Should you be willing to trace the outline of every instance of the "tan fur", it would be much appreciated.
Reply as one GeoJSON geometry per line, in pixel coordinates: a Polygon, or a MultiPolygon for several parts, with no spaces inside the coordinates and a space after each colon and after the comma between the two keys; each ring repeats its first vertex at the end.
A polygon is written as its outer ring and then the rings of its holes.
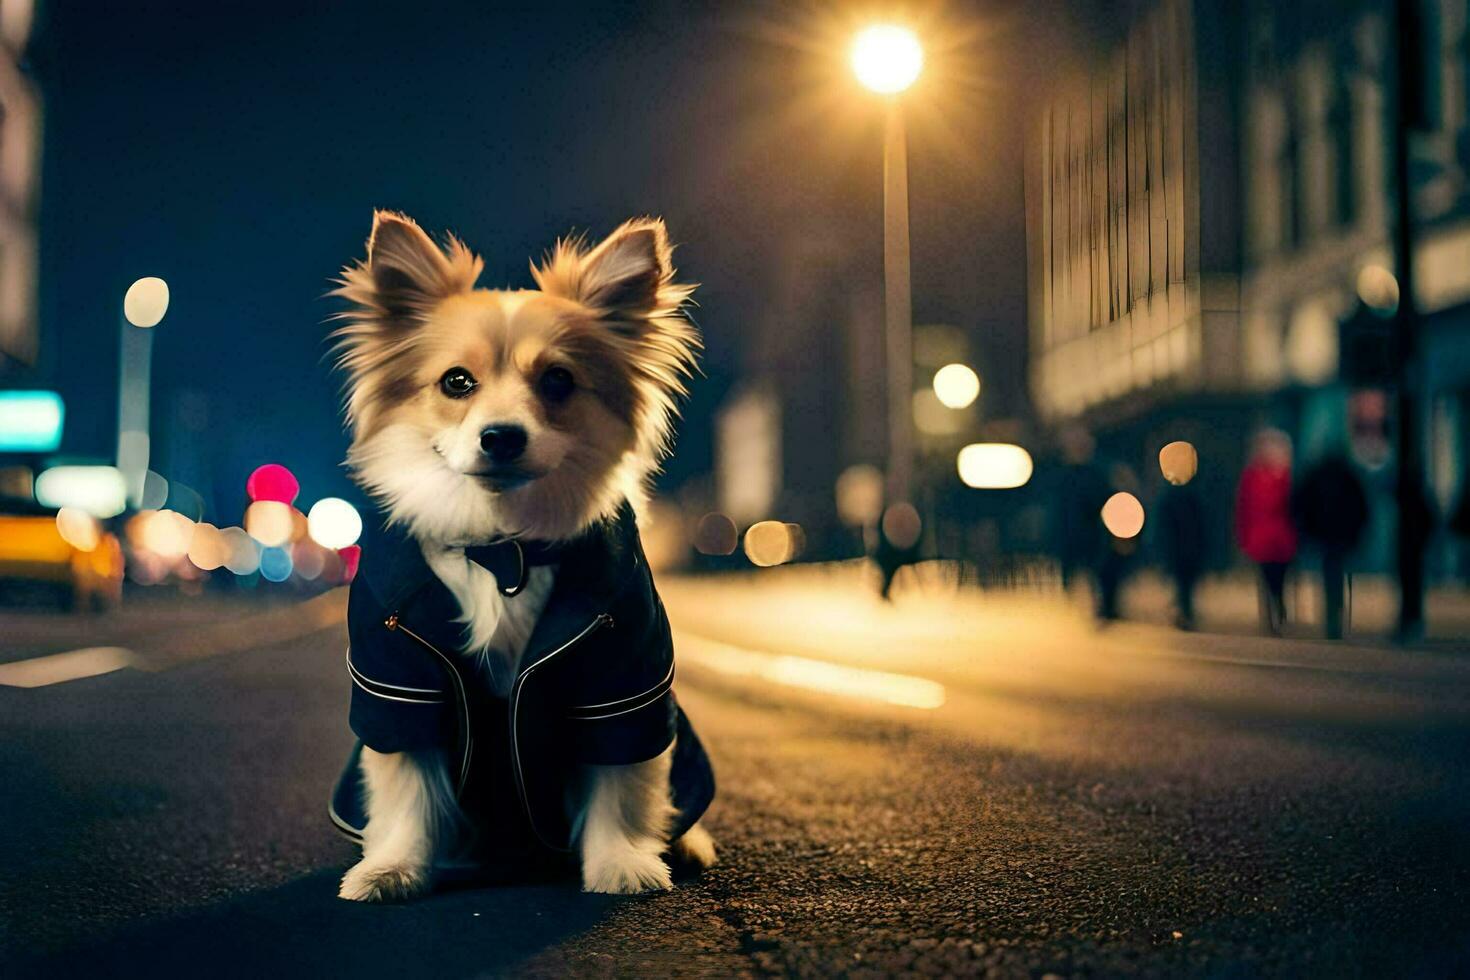
{"type": "Polygon", "coordinates": [[[496,498],[462,508],[483,524],[482,537],[505,532],[567,538],[616,507],[619,500],[649,477],[668,448],[676,398],[683,396],[699,344],[697,334],[680,312],[694,287],[674,283],[667,234],[657,219],[628,221],[596,248],[563,240],[532,273],[538,290],[475,290],[482,263],[454,238],[441,250],[407,217],[379,211],[368,244],[368,259],[344,269],[335,294],[350,303],[336,337],[339,363],[348,376],[347,414],[354,433],[348,461],[363,485],[386,504],[391,516],[427,537],[468,534],[476,529],[423,519],[391,467],[422,465],[429,480],[445,484],[440,495],[475,497],[457,484],[471,478],[478,430],[491,423],[515,422],[532,433],[525,462],[539,474],[532,488],[477,491],[496,498]],[[576,379],[577,393],[560,405],[537,396],[536,380],[551,365],[568,368],[576,379]],[[439,378],[451,367],[465,367],[480,384],[470,397],[449,400],[438,389],[439,378]],[[440,471],[429,457],[407,461],[398,450],[413,433],[449,464],[440,471]],[[395,426],[401,432],[386,439],[396,450],[388,454],[373,442],[395,426]]]}

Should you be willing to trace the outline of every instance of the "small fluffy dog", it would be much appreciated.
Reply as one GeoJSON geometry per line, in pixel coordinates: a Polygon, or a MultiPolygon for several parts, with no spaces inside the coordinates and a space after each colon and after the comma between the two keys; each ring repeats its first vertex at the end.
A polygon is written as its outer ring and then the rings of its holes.
{"type": "Polygon", "coordinates": [[[362,859],[342,878],[340,897],[368,901],[406,898],[424,892],[437,876],[466,868],[521,867],[529,854],[575,853],[587,891],[629,893],[672,887],[668,856],[701,868],[714,863],[714,842],[698,823],[715,790],[708,759],[673,694],[673,653],[669,627],[639,542],[634,508],[667,446],[676,403],[693,368],[699,337],[681,310],[693,287],[674,283],[667,232],[659,219],[630,220],[597,246],[561,241],[533,272],[535,290],[476,289],[483,262],[452,237],[441,247],[402,214],[377,212],[364,260],[344,268],[335,294],[348,303],[337,337],[353,437],[347,465],[383,511],[365,530],[361,565],[350,594],[348,669],[353,683],[350,724],[359,739],[331,801],[335,826],[362,845],[362,859]]]}

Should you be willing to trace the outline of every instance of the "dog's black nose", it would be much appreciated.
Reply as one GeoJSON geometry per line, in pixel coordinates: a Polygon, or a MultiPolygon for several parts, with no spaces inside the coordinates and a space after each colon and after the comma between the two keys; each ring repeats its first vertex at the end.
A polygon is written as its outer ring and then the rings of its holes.
{"type": "Polygon", "coordinates": [[[507,463],[518,459],[524,452],[528,439],[526,430],[519,425],[507,424],[496,424],[482,430],[480,442],[483,453],[496,463],[507,463]]]}

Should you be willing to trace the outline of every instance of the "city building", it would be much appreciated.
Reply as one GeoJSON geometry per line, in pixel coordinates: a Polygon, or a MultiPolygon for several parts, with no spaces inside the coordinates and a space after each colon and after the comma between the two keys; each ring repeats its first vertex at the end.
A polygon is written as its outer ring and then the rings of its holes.
{"type": "MultiPolygon", "coordinates": [[[[1056,429],[1077,422],[1092,428],[1109,454],[1156,479],[1153,453],[1174,437],[1197,441],[1203,478],[1225,491],[1241,465],[1252,429],[1267,423],[1294,436],[1300,462],[1340,445],[1351,447],[1368,474],[1379,506],[1367,564],[1387,565],[1392,522],[1387,375],[1364,376],[1349,328],[1364,306],[1392,313],[1398,291],[1391,260],[1394,99],[1394,5],[1374,2],[1228,3],[1217,0],[1162,0],[1138,6],[1123,33],[1080,38],[1078,55],[1039,107],[1027,137],[1028,282],[1032,392],[1038,414],[1056,429]]],[[[1465,329],[1470,323],[1470,96],[1466,0],[1420,0],[1423,130],[1413,135],[1415,256],[1430,484],[1442,513],[1457,506],[1470,449],[1470,346],[1465,329]]]]}
{"type": "Polygon", "coordinates": [[[36,303],[37,285],[37,245],[36,208],[38,196],[41,136],[41,111],[36,89],[20,67],[31,28],[33,9],[31,0],[0,0],[0,377],[16,374],[23,368],[33,366],[38,355],[36,303]]]}

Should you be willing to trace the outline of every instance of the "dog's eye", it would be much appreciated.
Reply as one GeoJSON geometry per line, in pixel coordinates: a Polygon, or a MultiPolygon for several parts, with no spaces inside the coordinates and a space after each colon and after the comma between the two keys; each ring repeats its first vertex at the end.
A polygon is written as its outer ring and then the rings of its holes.
{"type": "Polygon", "coordinates": [[[552,402],[558,402],[563,401],[570,396],[575,388],[575,381],[572,375],[567,369],[560,367],[550,367],[541,375],[538,385],[540,392],[545,399],[552,402]]]}
{"type": "Polygon", "coordinates": [[[441,378],[439,383],[442,392],[452,398],[459,398],[464,397],[471,393],[476,386],[476,381],[468,371],[460,367],[455,367],[446,372],[441,378]]]}

